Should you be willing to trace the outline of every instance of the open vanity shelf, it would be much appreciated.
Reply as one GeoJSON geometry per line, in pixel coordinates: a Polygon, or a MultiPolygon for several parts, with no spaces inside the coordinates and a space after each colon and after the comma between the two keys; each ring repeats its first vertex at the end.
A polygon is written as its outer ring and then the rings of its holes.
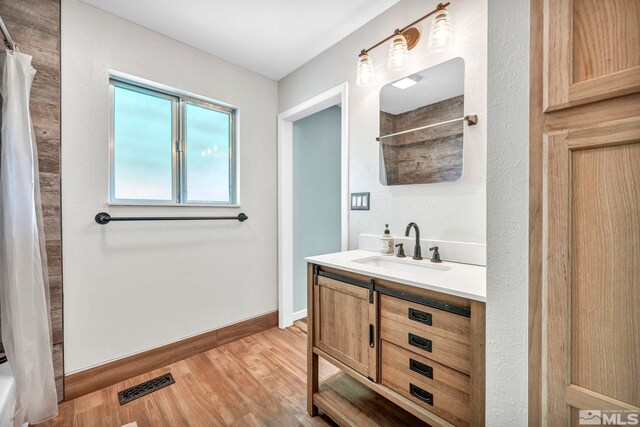
{"type": "Polygon", "coordinates": [[[314,395],[314,403],[319,407],[331,418],[340,425],[345,426],[393,426],[398,427],[402,426],[413,427],[428,426],[425,422],[408,412],[347,374],[340,371],[321,383],[319,387],[319,392],[314,395]]]}
{"type": "Polygon", "coordinates": [[[313,416],[320,409],[342,426],[384,425],[483,426],[485,416],[485,302],[469,299],[320,265],[308,263],[308,413],[313,416]],[[322,357],[343,371],[320,385],[318,379],[318,357],[322,357]],[[387,417],[400,417],[391,422],[387,417]]]}

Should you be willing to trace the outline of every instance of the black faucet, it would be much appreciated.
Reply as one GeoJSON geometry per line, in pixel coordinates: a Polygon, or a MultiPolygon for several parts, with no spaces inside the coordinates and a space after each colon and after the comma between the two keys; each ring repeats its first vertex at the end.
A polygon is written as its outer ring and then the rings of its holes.
{"type": "Polygon", "coordinates": [[[407,225],[405,235],[408,238],[412,227],[416,228],[415,229],[415,234],[416,240],[414,250],[414,254],[413,259],[416,260],[422,260],[420,241],[420,233],[419,228],[417,224],[413,222],[412,222],[407,225]]]}

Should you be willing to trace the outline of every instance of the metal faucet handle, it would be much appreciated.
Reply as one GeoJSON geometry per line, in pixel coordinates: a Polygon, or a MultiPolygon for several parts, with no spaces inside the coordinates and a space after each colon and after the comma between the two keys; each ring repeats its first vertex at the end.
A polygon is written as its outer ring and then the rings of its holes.
{"type": "Polygon", "coordinates": [[[395,247],[399,247],[398,252],[396,256],[402,258],[406,257],[403,246],[403,243],[398,243],[400,244],[396,244],[395,247]]]}
{"type": "Polygon", "coordinates": [[[441,263],[442,261],[440,257],[439,251],[439,247],[437,246],[435,246],[428,249],[431,251],[433,251],[433,254],[431,258],[431,262],[437,263],[441,263]]]}

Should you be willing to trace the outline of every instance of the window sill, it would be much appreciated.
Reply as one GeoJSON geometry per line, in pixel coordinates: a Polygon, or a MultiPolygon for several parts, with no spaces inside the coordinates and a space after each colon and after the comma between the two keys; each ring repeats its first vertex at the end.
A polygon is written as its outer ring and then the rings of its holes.
{"type": "Polygon", "coordinates": [[[218,208],[239,208],[242,206],[239,204],[221,204],[199,203],[139,203],[117,202],[109,202],[107,206],[120,206],[143,207],[169,207],[173,208],[186,207],[195,207],[218,208]]]}

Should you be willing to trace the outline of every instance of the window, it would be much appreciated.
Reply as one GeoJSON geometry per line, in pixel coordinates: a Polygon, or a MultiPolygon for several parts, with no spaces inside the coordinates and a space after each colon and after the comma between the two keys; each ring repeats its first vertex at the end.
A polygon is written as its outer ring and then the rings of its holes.
{"type": "Polygon", "coordinates": [[[110,203],[169,204],[207,204],[228,205],[236,203],[235,128],[236,110],[217,104],[118,80],[110,79],[112,115],[110,145],[110,203]]]}

